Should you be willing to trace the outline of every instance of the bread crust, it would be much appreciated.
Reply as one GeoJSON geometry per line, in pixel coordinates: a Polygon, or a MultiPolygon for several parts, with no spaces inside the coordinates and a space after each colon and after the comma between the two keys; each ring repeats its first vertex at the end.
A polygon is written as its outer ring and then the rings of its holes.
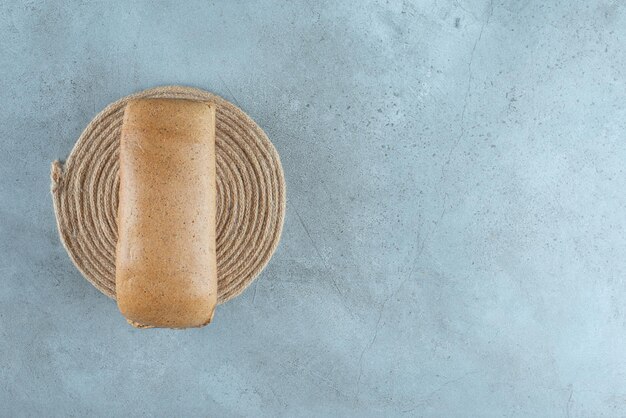
{"type": "Polygon", "coordinates": [[[217,301],[217,280],[215,223],[216,213],[215,110],[214,105],[206,102],[172,99],[141,99],[128,102],[125,110],[121,134],[118,221],[118,240],[116,250],[116,290],[118,307],[131,324],[142,328],[149,327],[183,328],[203,326],[211,321],[217,301]]]}

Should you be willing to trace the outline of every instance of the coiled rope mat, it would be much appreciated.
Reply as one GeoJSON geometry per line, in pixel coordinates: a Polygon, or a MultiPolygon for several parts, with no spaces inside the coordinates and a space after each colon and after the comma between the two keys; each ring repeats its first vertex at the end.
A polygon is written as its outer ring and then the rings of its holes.
{"type": "Polygon", "coordinates": [[[283,225],[285,209],[285,184],[283,171],[277,152],[261,128],[239,108],[220,97],[199,89],[176,86],[166,86],[146,90],[123,98],[109,105],[92,120],[81,135],[64,165],[57,161],[52,164],[52,192],[56,217],[61,240],[73,262],[87,280],[107,296],[115,299],[115,250],[117,238],[118,174],[119,141],[124,109],[129,100],[139,98],[174,98],[211,101],[216,104],[217,221],[217,236],[218,302],[223,303],[235,297],[251,284],[268,262],[277,246],[283,225]]]}

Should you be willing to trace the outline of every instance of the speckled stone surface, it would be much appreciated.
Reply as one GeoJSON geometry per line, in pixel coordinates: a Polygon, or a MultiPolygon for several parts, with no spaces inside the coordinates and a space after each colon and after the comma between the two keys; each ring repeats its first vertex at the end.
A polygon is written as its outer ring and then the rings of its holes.
{"type": "Polygon", "coordinates": [[[626,174],[626,83],[626,7],[620,1],[481,1],[477,0],[345,1],[114,2],[8,1],[0,3],[0,149],[5,157],[0,172],[0,416],[242,416],[613,417],[626,415],[626,309],[626,174]],[[68,258],[57,235],[49,189],[50,161],[67,155],[86,124],[105,105],[132,92],[164,84],[187,84],[213,91],[241,107],[264,129],[280,153],[287,181],[287,216],[281,244],[266,270],[246,293],[219,308],[211,326],[185,331],[137,330],[128,326],[115,305],[81,277],[68,258]]]}

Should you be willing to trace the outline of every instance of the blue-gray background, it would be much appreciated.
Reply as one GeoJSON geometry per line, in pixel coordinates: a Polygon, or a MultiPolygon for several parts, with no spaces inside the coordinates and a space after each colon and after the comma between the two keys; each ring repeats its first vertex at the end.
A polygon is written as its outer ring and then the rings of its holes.
{"type": "Polygon", "coordinates": [[[626,9],[621,1],[466,0],[369,1],[3,2],[0,8],[0,278],[0,416],[483,416],[610,417],[626,415],[626,84],[626,9]],[[242,296],[218,309],[214,325],[194,331],[136,330],[127,325],[114,304],[79,276],[58,240],[49,191],[49,163],[68,154],[86,123],[106,104],[132,92],[162,84],[185,84],[208,89],[238,104],[264,128],[281,155],[288,183],[288,211],[281,245],[265,272],[242,296]]]}

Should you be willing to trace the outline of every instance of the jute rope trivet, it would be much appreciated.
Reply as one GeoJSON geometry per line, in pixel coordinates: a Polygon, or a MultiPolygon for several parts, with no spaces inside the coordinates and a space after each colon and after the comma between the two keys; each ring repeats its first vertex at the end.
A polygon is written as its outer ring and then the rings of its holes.
{"type": "Polygon", "coordinates": [[[117,239],[118,173],[119,137],[125,105],[131,98],[175,98],[210,101],[216,104],[217,231],[218,302],[223,303],[239,295],[257,276],[269,261],[279,241],[285,214],[285,184],[283,172],[277,152],[261,128],[239,108],[220,97],[199,89],[176,86],[166,86],[146,90],[123,98],[109,105],[92,120],[81,135],[64,165],[57,161],[52,164],[52,192],[57,223],[61,240],[73,262],[87,280],[109,297],[115,298],[115,248],[117,239]]]}

